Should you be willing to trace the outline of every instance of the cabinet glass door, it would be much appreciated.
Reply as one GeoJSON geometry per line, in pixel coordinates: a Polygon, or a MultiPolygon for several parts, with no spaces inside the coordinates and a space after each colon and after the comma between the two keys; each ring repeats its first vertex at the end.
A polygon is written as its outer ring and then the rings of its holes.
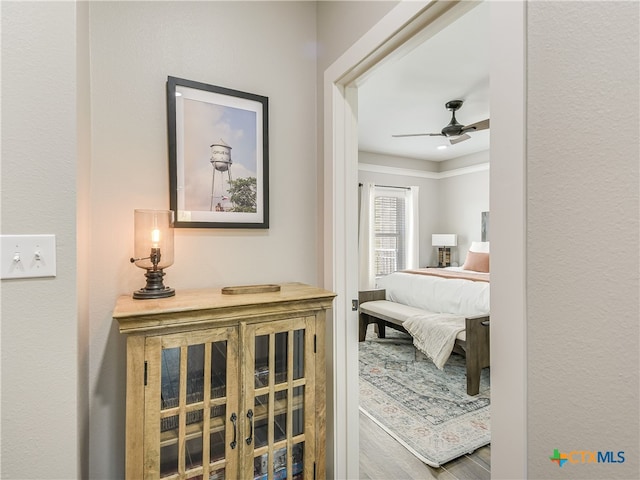
{"type": "Polygon", "coordinates": [[[312,479],[315,445],[313,424],[314,420],[314,380],[315,374],[313,317],[245,326],[245,334],[241,337],[247,341],[243,362],[245,374],[244,385],[245,396],[243,410],[248,428],[248,436],[243,447],[247,452],[244,467],[248,472],[243,478],[259,480],[312,479]]]}
{"type": "Polygon", "coordinates": [[[223,328],[214,330],[175,334],[147,339],[147,382],[145,394],[146,411],[145,422],[145,478],[182,479],[201,479],[216,480],[237,478],[238,432],[238,365],[237,358],[238,340],[236,328],[223,328]]]}

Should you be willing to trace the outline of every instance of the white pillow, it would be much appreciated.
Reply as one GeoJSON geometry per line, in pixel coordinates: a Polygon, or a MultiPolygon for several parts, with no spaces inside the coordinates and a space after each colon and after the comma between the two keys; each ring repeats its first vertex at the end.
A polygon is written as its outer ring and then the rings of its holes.
{"type": "Polygon", "coordinates": [[[482,253],[490,253],[490,242],[479,242],[473,241],[469,249],[469,251],[473,252],[482,253]]]}

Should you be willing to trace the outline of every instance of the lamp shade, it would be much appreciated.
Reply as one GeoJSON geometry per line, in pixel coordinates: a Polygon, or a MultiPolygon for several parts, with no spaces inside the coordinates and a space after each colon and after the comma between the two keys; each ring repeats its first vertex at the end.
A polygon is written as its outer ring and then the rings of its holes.
{"type": "Polygon", "coordinates": [[[174,218],[173,211],[169,210],[150,210],[136,209],[134,212],[134,241],[135,265],[141,268],[150,269],[162,269],[168,267],[174,263],[174,218]],[[158,252],[160,257],[157,266],[153,264],[150,254],[153,250],[158,252]]]}
{"type": "Polygon", "coordinates": [[[441,247],[448,247],[457,246],[457,234],[432,234],[432,246],[441,247]]]}

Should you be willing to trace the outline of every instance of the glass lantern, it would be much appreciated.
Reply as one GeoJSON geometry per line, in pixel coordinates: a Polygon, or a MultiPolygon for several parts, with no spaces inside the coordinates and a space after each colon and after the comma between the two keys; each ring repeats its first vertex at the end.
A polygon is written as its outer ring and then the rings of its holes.
{"type": "Polygon", "coordinates": [[[172,265],[174,261],[174,212],[169,210],[151,210],[135,209],[134,214],[134,258],[129,259],[137,266],[146,270],[145,276],[147,281],[145,287],[133,293],[133,298],[140,299],[161,298],[175,295],[175,290],[164,285],[163,280],[164,274],[163,269],[172,265]]]}

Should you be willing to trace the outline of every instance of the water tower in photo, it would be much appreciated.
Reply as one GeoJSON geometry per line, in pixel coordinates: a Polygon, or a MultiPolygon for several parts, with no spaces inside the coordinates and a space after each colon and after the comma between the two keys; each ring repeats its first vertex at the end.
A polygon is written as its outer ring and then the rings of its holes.
{"type": "Polygon", "coordinates": [[[232,165],[231,152],[232,148],[221,139],[220,141],[211,145],[211,157],[210,161],[213,167],[211,191],[211,198],[210,211],[227,211],[231,206],[229,199],[229,187],[232,181],[230,167],[232,165]],[[216,172],[218,172],[219,183],[216,186],[216,172]],[[225,183],[225,171],[228,176],[225,183]]]}

